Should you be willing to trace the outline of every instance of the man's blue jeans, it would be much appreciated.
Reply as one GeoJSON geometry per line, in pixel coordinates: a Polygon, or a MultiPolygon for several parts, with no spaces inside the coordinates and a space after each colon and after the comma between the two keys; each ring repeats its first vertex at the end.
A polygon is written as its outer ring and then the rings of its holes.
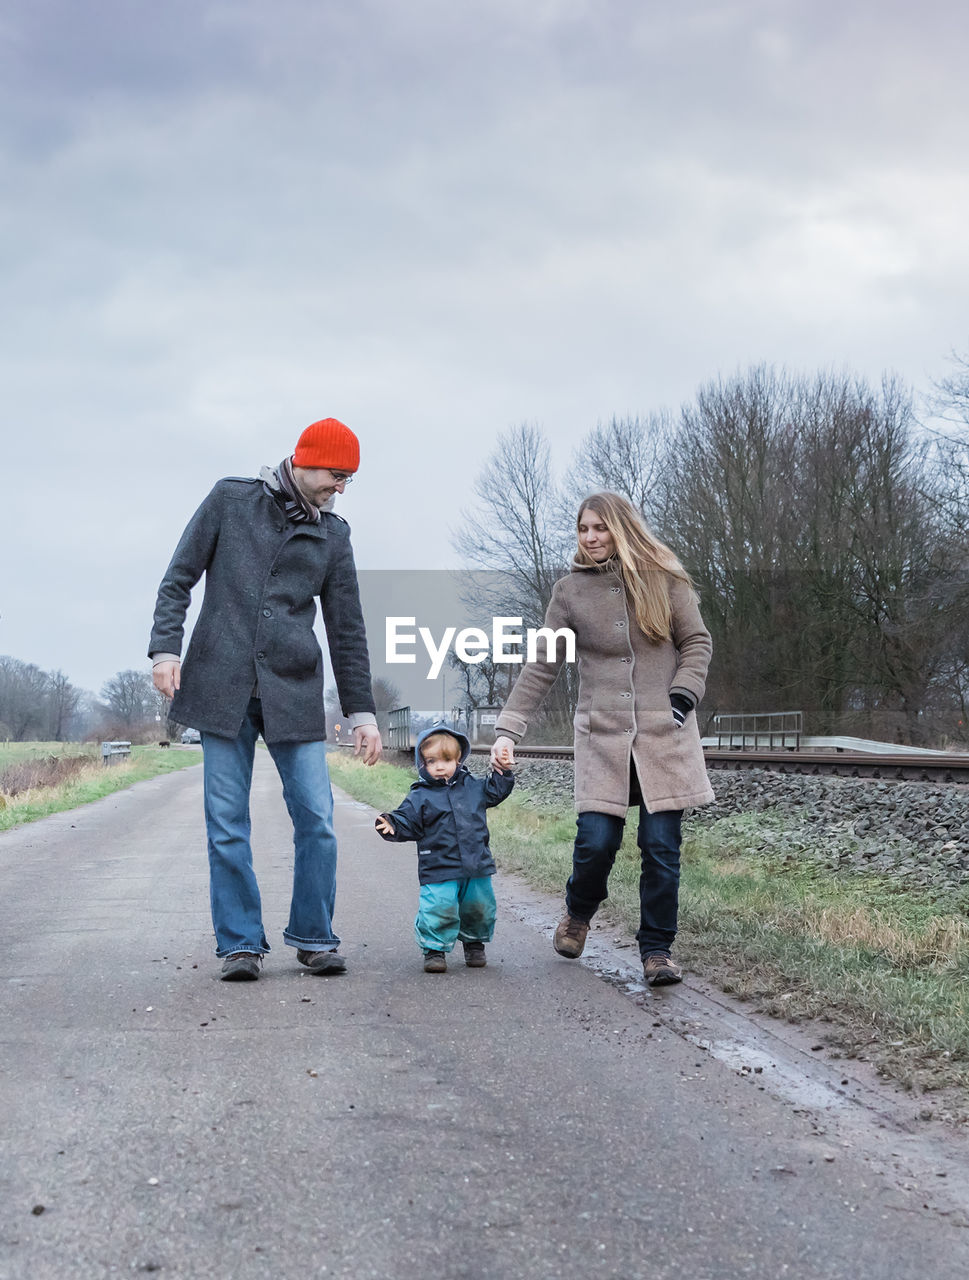
{"type": "MultiPolygon", "coordinates": [[[[233,739],[203,732],[205,814],[208,838],[211,907],[218,957],[238,952],[266,953],[270,950],[262,924],[260,894],[252,863],[249,804],[255,743],[263,728],[260,699],[251,699],[239,736],[233,739]]],[[[331,926],[335,900],[337,848],[333,827],[333,802],[323,742],[267,744],[281,779],[285,800],[294,828],[294,874],[290,918],[283,938],[288,945],[311,951],[337,949],[340,941],[331,926]]]]}
{"type": "MultiPolygon", "coordinates": [[[[644,804],[640,809],[638,843],[641,854],[640,899],[641,908],[640,927],[636,935],[642,957],[652,954],[669,954],[677,929],[682,810],[649,813],[644,804]]],[[[607,898],[607,881],[623,837],[625,819],[604,813],[584,812],[578,815],[572,874],[566,885],[566,903],[569,914],[586,922],[590,921],[603,900],[607,898]]]]}

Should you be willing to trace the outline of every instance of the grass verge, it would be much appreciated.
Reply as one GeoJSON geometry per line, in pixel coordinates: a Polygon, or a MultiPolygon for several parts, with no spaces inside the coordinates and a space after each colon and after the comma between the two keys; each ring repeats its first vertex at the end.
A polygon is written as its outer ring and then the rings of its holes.
{"type": "MultiPolygon", "coordinates": [[[[967,1119],[969,1101],[969,891],[914,892],[885,876],[842,876],[810,862],[794,863],[784,857],[784,818],[769,812],[731,817],[685,832],[678,958],[709,981],[760,1010],[793,1022],[823,1023],[822,1038],[833,1054],[871,1061],[881,1075],[918,1092],[956,1087],[963,1101],[954,1103],[955,1114],[967,1119]],[[776,856],[759,849],[765,825],[771,828],[776,856]]],[[[501,869],[519,873],[537,887],[560,893],[570,871],[575,821],[571,808],[536,803],[519,791],[489,816],[494,854],[501,869]]],[[[414,779],[413,771],[385,764],[369,769],[345,754],[330,753],[333,779],[354,797],[383,810],[396,807],[414,779]]],[[[632,822],[610,879],[610,897],[602,912],[618,927],[633,934],[639,921],[639,859],[632,822]]]]}
{"type": "Polygon", "coordinates": [[[16,757],[5,748],[0,751],[0,769],[7,765],[17,765],[52,754],[75,756],[89,753],[90,759],[78,767],[70,778],[51,786],[34,786],[9,797],[0,790],[0,832],[104,797],[142,780],[200,763],[202,752],[145,746],[133,746],[129,761],[108,767],[102,765],[99,748],[86,748],[73,744],[13,744],[20,749],[16,757]],[[44,750],[52,745],[60,749],[57,753],[44,750]]]}
{"type": "Polygon", "coordinates": [[[54,757],[75,756],[81,754],[87,754],[94,758],[100,758],[100,748],[92,743],[30,741],[24,742],[9,742],[0,742],[0,775],[8,767],[26,762],[48,759],[54,757]]]}

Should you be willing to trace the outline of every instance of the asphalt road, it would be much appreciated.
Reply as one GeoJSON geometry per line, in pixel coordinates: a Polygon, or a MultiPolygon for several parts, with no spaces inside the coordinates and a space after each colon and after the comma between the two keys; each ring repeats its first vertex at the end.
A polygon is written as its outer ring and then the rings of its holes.
{"type": "MultiPolygon", "coordinates": [[[[417,893],[414,851],[378,839],[369,809],[343,798],[337,806],[342,865],[336,922],[350,967],[346,976],[322,978],[303,973],[280,938],[288,909],[290,833],[272,764],[260,751],[253,797],[254,839],[272,953],[257,984],[221,984],[211,946],[199,768],[159,778],[95,804],[0,836],[0,896],[4,919],[2,1166],[0,1170],[0,1276],[46,1280],[152,1273],[184,1280],[328,1277],[467,1280],[621,1277],[625,1280],[960,1278],[969,1273],[967,1218],[879,1174],[868,1152],[836,1143],[810,1114],[700,1049],[662,1017],[668,992],[631,996],[586,966],[556,958],[534,908],[522,912],[518,886],[499,877],[499,925],[486,970],[468,970],[458,958],[445,976],[423,974],[411,929],[417,893]]],[[[543,924],[551,924],[558,904],[548,899],[543,924]]]]}

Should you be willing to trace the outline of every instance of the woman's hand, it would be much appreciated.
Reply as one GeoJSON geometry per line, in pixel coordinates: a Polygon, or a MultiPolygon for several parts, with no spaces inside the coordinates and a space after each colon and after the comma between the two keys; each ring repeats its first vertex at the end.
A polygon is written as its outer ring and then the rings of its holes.
{"type": "Polygon", "coordinates": [[[514,768],[514,740],[506,736],[498,736],[491,749],[491,765],[501,773],[504,767],[514,768]]]}
{"type": "Polygon", "coordinates": [[[674,723],[677,729],[683,728],[686,718],[693,709],[693,705],[687,697],[678,693],[671,693],[669,696],[674,723]]]}

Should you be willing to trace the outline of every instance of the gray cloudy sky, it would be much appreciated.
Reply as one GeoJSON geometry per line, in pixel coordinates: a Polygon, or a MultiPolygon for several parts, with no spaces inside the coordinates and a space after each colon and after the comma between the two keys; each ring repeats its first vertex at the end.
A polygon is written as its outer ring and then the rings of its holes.
{"type": "Polygon", "coordinates": [[[219,475],[248,474],[291,451],[301,428],[321,415],[342,417],[362,438],[362,472],[340,507],[352,524],[358,563],[369,570],[454,565],[447,535],[498,432],[527,419],[554,433],[559,465],[598,419],[682,404],[702,381],[753,362],[846,366],[873,377],[890,366],[920,390],[944,370],[947,352],[968,347],[967,6],[954,0],[461,0],[11,0],[0,9],[0,220],[3,263],[0,650],[97,690],[116,670],[142,664],[156,585],[186,519],[219,475]]]}

